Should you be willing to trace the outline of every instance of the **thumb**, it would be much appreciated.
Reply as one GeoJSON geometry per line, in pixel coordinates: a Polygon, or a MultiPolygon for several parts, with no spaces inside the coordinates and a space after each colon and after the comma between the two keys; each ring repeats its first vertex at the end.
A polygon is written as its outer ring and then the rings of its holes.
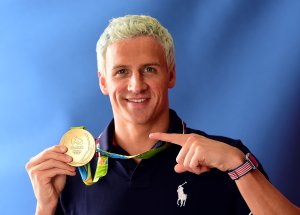
{"type": "Polygon", "coordinates": [[[187,171],[183,165],[181,164],[176,164],[174,168],[175,172],[180,173],[186,172],[187,171]]]}

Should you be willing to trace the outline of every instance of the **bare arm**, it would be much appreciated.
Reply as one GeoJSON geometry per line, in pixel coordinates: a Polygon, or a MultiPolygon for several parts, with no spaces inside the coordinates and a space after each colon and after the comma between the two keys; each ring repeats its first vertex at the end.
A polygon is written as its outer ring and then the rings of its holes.
{"type": "MultiPolygon", "coordinates": [[[[209,171],[212,168],[216,168],[222,171],[226,171],[234,169],[242,164],[245,160],[245,156],[242,151],[230,145],[195,134],[177,134],[153,133],[149,135],[150,138],[170,142],[182,146],[182,147],[176,159],[177,163],[174,170],[178,173],[188,171],[198,174],[209,171]]],[[[283,214],[288,215],[300,214],[300,209],[294,205],[277,190],[264,176],[259,170],[254,170],[235,181],[241,194],[251,211],[256,215],[279,215],[283,214]]]]}
{"type": "Polygon", "coordinates": [[[67,148],[63,146],[54,146],[50,148],[45,150],[34,157],[26,164],[26,169],[30,178],[33,188],[35,196],[37,200],[36,211],[35,215],[50,215],[54,214],[56,209],[59,196],[65,185],[66,181],[66,175],[75,176],[75,168],[68,165],[67,163],[71,162],[72,158],[64,153],[67,151],[67,148]]]}
{"type": "Polygon", "coordinates": [[[236,181],[237,186],[241,194],[249,207],[254,214],[274,215],[278,214],[295,215],[300,214],[300,208],[299,208],[293,204],[274,187],[264,176],[260,171],[256,169],[250,172],[236,181]]]}

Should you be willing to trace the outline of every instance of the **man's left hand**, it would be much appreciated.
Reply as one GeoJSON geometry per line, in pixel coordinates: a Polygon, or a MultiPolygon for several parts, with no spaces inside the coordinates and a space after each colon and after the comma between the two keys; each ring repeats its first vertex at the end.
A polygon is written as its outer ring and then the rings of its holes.
{"type": "Polygon", "coordinates": [[[149,138],[153,139],[160,140],[176,144],[182,147],[176,159],[177,164],[174,168],[177,173],[181,173],[187,171],[192,172],[196,174],[200,174],[208,171],[212,168],[216,168],[222,171],[227,171],[235,168],[242,164],[245,160],[245,156],[242,151],[237,148],[221,142],[207,138],[203,136],[196,134],[179,134],[157,133],[150,133],[149,138]]]}

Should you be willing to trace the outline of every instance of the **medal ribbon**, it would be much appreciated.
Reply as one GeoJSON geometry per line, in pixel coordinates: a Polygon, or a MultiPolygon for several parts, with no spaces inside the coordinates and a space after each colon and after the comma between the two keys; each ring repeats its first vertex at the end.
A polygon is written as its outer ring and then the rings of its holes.
{"type": "MultiPolygon", "coordinates": [[[[96,152],[97,152],[99,156],[98,157],[96,169],[95,173],[94,178],[92,177],[91,170],[90,162],[86,164],[83,166],[78,167],[79,172],[84,183],[89,186],[99,181],[99,179],[103,177],[107,174],[108,168],[108,157],[112,158],[113,159],[130,159],[134,158],[143,159],[148,159],[154,156],[160,152],[164,150],[172,144],[167,142],[166,143],[160,142],[160,144],[156,147],[149,150],[143,153],[135,155],[124,155],[105,151],[101,149],[100,150],[99,141],[100,136],[96,141],[97,143],[96,152]]],[[[182,132],[184,135],[185,131],[185,124],[182,120],[183,131],[182,132]]],[[[80,127],[80,128],[85,129],[84,127],[80,127]]]]}
{"type": "Polygon", "coordinates": [[[90,163],[87,164],[78,168],[80,174],[84,183],[89,186],[99,181],[99,179],[103,177],[107,174],[108,166],[108,157],[115,159],[130,159],[134,158],[143,159],[148,159],[152,157],[165,149],[172,144],[168,143],[164,143],[162,144],[161,144],[157,147],[149,150],[143,153],[135,155],[125,155],[108,152],[101,149],[100,148],[98,144],[96,150],[99,154],[95,173],[94,178],[92,178],[91,169],[90,163]]]}

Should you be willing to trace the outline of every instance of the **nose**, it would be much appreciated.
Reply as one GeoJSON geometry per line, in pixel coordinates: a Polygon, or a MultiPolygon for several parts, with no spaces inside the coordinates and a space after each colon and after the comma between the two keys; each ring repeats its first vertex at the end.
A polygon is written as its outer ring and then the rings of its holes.
{"type": "Polygon", "coordinates": [[[129,81],[128,87],[128,91],[130,91],[134,93],[139,93],[147,89],[147,86],[142,75],[138,72],[134,73],[132,73],[132,74],[129,81]]]}

